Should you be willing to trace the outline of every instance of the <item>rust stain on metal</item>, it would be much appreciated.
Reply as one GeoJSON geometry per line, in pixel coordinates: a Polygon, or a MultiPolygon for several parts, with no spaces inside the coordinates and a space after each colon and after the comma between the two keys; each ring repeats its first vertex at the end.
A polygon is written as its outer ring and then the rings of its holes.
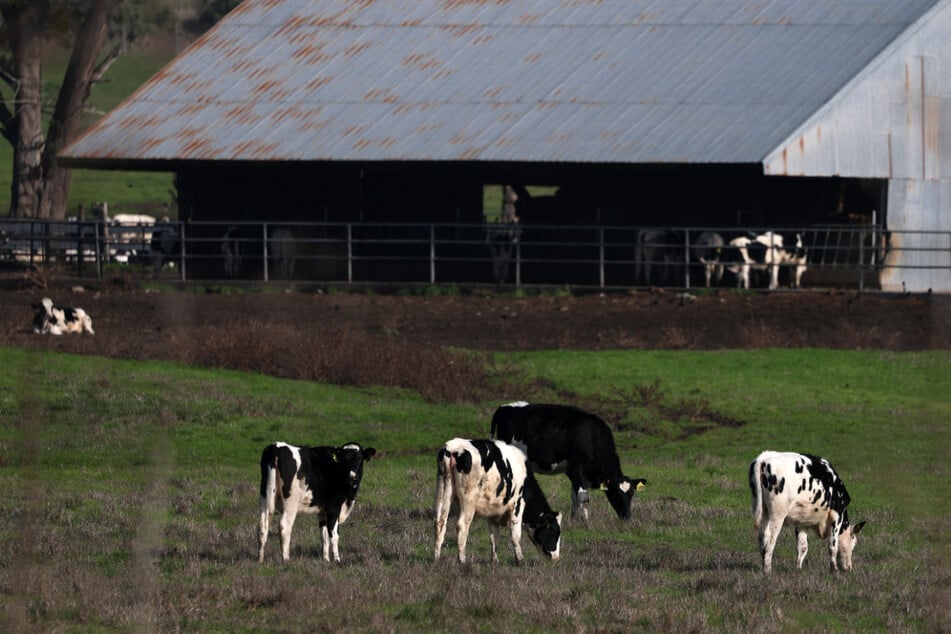
{"type": "Polygon", "coordinates": [[[441,62],[431,53],[414,53],[403,58],[402,61],[403,65],[415,68],[419,70],[431,70],[441,65],[441,62]]]}
{"type": "Polygon", "coordinates": [[[344,56],[351,58],[360,54],[366,51],[372,47],[372,44],[368,42],[363,42],[354,44],[344,49],[344,56]]]}
{"type": "Polygon", "coordinates": [[[483,92],[483,96],[487,99],[495,99],[499,97],[503,93],[505,89],[504,87],[493,87],[483,92]]]}
{"type": "Polygon", "coordinates": [[[523,57],[523,62],[529,64],[539,61],[542,57],[541,53],[532,53],[523,57]]]}
{"type": "Polygon", "coordinates": [[[442,3],[443,9],[450,10],[457,8],[467,6],[503,6],[509,4],[511,0],[446,0],[442,3]]]}
{"type": "Polygon", "coordinates": [[[481,26],[477,24],[448,24],[440,26],[440,30],[447,32],[454,37],[462,37],[475,32],[481,30],[481,26]]]}
{"type": "Polygon", "coordinates": [[[306,83],[307,89],[311,91],[316,91],[316,90],[325,86],[333,81],[334,77],[330,76],[318,76],[306,83]]]}
{"type": "Polygon", "coordinates": [[[519,16],[518,23],[524,25],[531,25],[536,23],[542,16],[539,14],[532,14],[526,13],[519,16]]]}

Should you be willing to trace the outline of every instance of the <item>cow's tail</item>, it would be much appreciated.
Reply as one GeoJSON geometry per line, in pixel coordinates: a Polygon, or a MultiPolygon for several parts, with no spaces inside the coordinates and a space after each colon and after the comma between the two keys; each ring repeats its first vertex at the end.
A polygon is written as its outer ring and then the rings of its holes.
{"type": "Polygon", "coordinates": [[[755,529],[759,531],[763,516],[763,500],[761,471],[762,467],[760,458],[758,457],[750,464],[749,473],[749,482],[752,499],[751,503],[755,529]]]}

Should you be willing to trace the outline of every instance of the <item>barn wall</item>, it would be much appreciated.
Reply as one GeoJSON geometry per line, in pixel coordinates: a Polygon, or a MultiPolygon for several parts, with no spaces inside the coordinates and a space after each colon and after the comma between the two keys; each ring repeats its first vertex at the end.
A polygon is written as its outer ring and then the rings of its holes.
{"type": "MultiPolygon", "coordinates": [[[[901,36],[796,133],[762,162],[767,175],[838,176],[876,177],[890,179],[886,223],[889,230],[951,232],[951,118],[951,3],[944,1],[901,36]]],[[[949,266],[949,234],[902,235],[889,254],[889,263],[896,266],[881,279],[883,289],[894,291],[951,291],[951,270],[949,266]]]]}

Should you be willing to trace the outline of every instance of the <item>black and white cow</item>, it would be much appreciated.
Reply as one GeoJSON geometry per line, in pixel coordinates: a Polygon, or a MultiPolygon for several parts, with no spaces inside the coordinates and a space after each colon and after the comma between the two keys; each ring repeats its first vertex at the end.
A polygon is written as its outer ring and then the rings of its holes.
{"type": "Polygon", "coordinates": [[[435,560],[439,560],[447,526],[450,509],[454,501],[458,507],[457,538],[460,563],[466,563],[466,547],[469,529],[474,516],[485,517],[489,523],[493,562],[498,561],[496,546],[499,527],[509,525],[517,562],[522,563],[524,559],[520,543],[522,526],[526,526],[531,541],[549,558],[556,561],[560,555],[561,515],[550,508],[541,489],[528,466],[524,453],[518,448],[503,442],[490,440],[469,440],[456,438],[447,442],[437,453],[437,478],[435,508],[435,560]]]}
{"type": "Polygon", "coordinates": [[[769,290],[778,288],[780,267],[784,266],[795,267],[792,276],[792,285],[798,289],[803,272],[807,269],[806,254],[800,234],[796,234],[796,247],[784,247],[784,237],[779,233],[768,231],[753,237],[743,236],[732,239],[721,253],[721,261],[731,273],[737,274],[737,287],[750,288],[750,271],[769,271],[769,290]]]}
{"type": "Polygon", "coordinates": [[[703,267],[705,275],[705,282],[708,289],[711,285],[711,279],[715,278],[718,283],[723,279],[724,267],[720,260],[722,251],[725,245],[724,239],[719,233],[712,231],[703,231],[695,238],[691,247],[691,252],[693,256],[703,267]]]}
{"type": "Polygon", "coordinates": [[[54,307],[53,302],[50,298],[43,298],[40,304],[34,304],[33,308],[37,310],[33,320],[33,332],[37,334],[44,334],[61,335],[65,333],[84,333],[94,334],[91,317],[82,308],[64,307],[54,307]]]}
{"type": "Polygon", "coordinates": [[[570,406],[516,402],[500,406],[493,415],[490,436],[525,449],[531,467],[535,472],[545,474],[565,473],[571,482],[572,517],[576,516],[580,507],[584,520],[588,519],[588,488],[595,486],[603,490],[619,518],[626,519],[631,517],[631,504],[635,492],[645,488],[646,479],[631,480],[622,473],[612,433],[608,425],[598,416],[570,406]]]}
{"type": "Polygon", "coordinates": [[[764,451],[750,465],[749,480],[752,496],[752,507],[763,563],[763,572],[770,573],[772,568],[772,556],[778,535],[785,524],[793,526],[797,534],[798,544],[797,566],[801,568],[808,550],[807,529],[814,528],[821,539],[828,539],[831,570],[850,570],[852,566],[852,551],[866,522],[850,525],[847,509],[851,499],[843,483],[827,459],[800,453],[764,451]]]}
{"type": "Polygon", "coordinates": [[[354,442],[339,446],[299,447],[280,442],[265,447],[261,460],[259,561],[264,562],[264,550],[270,527],[270,519],[279,505],[283,509],[279,527],[283,560],[289,560],[291,534],[297,513],[317,514],[322,534],[323,559],[329,561],[331,546],[334,560],[340,562],[338,546],[339,539],[338,528],[351,514],[362,479],[364,463],[377,453],[373,447],[365,448],[354,442]]]}

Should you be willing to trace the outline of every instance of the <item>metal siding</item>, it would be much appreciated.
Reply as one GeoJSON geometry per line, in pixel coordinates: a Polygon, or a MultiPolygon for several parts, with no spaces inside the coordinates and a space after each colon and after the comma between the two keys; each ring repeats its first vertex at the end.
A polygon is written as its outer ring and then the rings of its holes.
{"type": "Polygon", "coordinates": [[[193,160],[424,160],[750,163],[762,160],[908,26],[935,4],[935,0],[817,2],[813,0],[602,0],[594,3],[574,0],[248,0],[60,155],[78,162],[193,160]]]}

